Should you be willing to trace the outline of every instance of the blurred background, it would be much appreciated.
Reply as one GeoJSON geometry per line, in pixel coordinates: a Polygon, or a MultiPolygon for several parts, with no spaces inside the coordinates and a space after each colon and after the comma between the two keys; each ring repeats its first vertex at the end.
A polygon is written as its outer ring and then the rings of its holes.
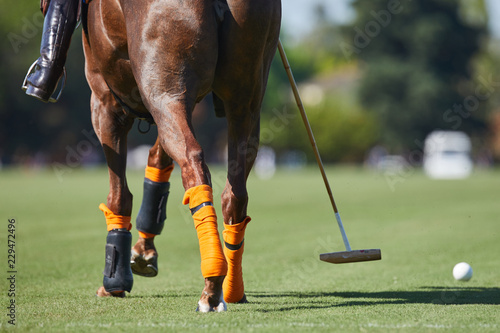
{"type": "MultiPolygon", "coordinates": [[[[380,169],[390,168],[421,167],[430,150],[441,149],[446,157],[462,153],[471,165],[484,168],[493,166],[500,158],[500,4],[494,0],[427,0],[423,1],[395,0],[283,0],[283,17],[282,38],[304,102],[324,162],[358,164],[380,169]],[[438,145],[449,139],[460,144],[438,145]]],[[[43,20],[37,0],[15,2],[2,0],[4,10],[0,12],[0,167],[52,168],[57,172],[64,172],[64,168],[95,166],[104,163],[103,153],[92,129],[89,107],[90,92],[84,76],[84,60],[81,42],[81,26],[75,31],[67,64],[68,80],[60,101],[54,104],[45,104],[25,95],[20,88],[28,68],[38,56],[43,20]]],[[[314,157],[280,60],[277,56],[271,69],[266,97],[262,108],[261,143],[264,147],[257,166],[265,178],[277,164],[295,168],[314,162],[314,157]]],[[[225,120],[215,118],[211,102],[208,98],[197,106],[194,117],[197,136],[210,163],[225,163],[225,120]]],[[[134,127],[129,136],[130,166],[142,167],[147,147],[154,143],[156,130],[153,126],[148,134],[142,134],[134,127]]]]}

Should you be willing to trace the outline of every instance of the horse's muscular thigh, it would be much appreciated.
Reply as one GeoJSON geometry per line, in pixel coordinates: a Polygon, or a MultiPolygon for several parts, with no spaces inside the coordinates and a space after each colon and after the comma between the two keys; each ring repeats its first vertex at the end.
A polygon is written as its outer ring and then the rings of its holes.
{"type": "MultiPolygon", "coordinates": [[[[160,93],[165,93],[175,95],[183,94],[186,90],[190,90],[190,94],[198,95],[209,92],[214,75],[217,58],[217,25],[214,10],[210,1],[154,1],[144,8],[146,13],[137,17],[127,14],[131,11],[125,10],[129,40],[129,50],[134,74],[142,89],[143,96],[155,96],[160,93]]],[[[133,1],[126,4],[132,8],[136,6],[133,1]]]]}

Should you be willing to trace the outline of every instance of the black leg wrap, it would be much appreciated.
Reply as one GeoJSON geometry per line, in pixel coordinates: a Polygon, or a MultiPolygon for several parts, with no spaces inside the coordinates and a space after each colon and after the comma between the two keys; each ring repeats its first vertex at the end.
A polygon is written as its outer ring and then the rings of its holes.
{"type": "Polygon", "coordinates": [[[166,218],[166,206],[169,192],[170,184],[169,182],[161,183],[155,182],[145,177],[144,182],[143,199],[136,221],[136,227],[138,231],[159,235],[164,227],[164,222],[166,218]]]}
{"type": "Polygon", "coordinates": [[[130,258],[132,237],[130,232],[125,230],[118,230],[114,229],[108,232],[106,248],[106,259],[104,273],[103,285],[107,292],[122,291],[130,292],[133,285],[133,277],[130,265],[130,258]]]}

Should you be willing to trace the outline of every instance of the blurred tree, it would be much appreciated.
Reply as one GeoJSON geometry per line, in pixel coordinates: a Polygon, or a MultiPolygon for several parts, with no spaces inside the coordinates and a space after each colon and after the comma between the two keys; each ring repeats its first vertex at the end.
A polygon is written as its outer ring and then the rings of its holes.
{"type": "MultiPolygon", "coordinates": [[[[367,150],[373,146],[377,138],[377,127],[372,115],[367,114],[357,101],[341,93],[341,89],[335,93],[318,90],[319,96],[318,101],[311,101],[309,89],[321,89],[317,83],[308,83],[300,88],[309,121],[314,132],[315,140],[323,160],[326,163],[333,163],[337,162],[350,163],[363,161],[367,150]]],[[[291,151],[300,151],[306,155],[309,162],[314,162],[315,159],[311,145],[301,117],[295,104],[289,103],[281,109],[275,109],[273,118],[267,123],[263,124],[261,139],[262,143],[269,145],[276,149],[282,156],[286,156],[291,151]]]]}
{"type": "MultiPolygon", "coordinates": [[[[282,40],[303,100],[322,158],[324,162],[359,162],[363,161],[366,150],[376,143],[378,133],[374,117],[366,112],[355,97],[355,92],[359,72],[353,62],[345,58],[338,46],[344,38],[340,27],[326,18],[323,6],[318,6],[315,11],[316,15],[315,26],[311,33],[299,41],[289,39],[286,31],[282,31],[282,40]]],[[[315,160],[306,131],[293,97],[286,73],[278,55],[272,64],[268,87],[263,107],[261,127],[261,143],[275,148],[280,156],[285,156],[291,151],[299,151],[306,154],[310,163],[315,160]]]]}
{"type": "Polygon", "coordinates": [[[355,0],[353,4],[358,16],[351,26],[346,28],[347,39],[339,46],[347,59],[357,57],[364,62],[364,74],[359,91],[360,99],[365,107],[375,113],[380,125],[382,142],[395,150],[411,149],[420,144],[428,133],[437,128],[445,129],[462,130],[471,133],[483,132],[485,125],[483,107],[475,94],[475,88],[471,82],[471,61],[480,48],[481,37],[486,33],[486,22],[477,19],[478,15],[471,14],[481,12],[481,6],[460,7],[456,1],[446,0],[404,1],[380,0],[367,1],[355,0]]]}
{"type": "MultiPolygon", "coordinates": [[[[65,161],[69,154],[68,150],[75,149],[78,143],[88,139],[82,131],[93,131],[90,121],[89,104],[90,91],[84,77],[84,61],[81,43],[81,28],[75,32],[69,53],[67,65],[68,79],[60,101],[55,104],[46,104],[24,94],[20,86],[29,67],[39,56],[39,51],[43,22],[43,18],[37,0],[27,2],[14,2],[4,5],[10,9],[0,12],[0,43],[1,47],[0,88],[0,159],[5,163],[23,163],[32,164],[34,160],[49,162],[53,160],[65,161]]],[[[101,149],[94,149],[99,154],[101,149]]]]}

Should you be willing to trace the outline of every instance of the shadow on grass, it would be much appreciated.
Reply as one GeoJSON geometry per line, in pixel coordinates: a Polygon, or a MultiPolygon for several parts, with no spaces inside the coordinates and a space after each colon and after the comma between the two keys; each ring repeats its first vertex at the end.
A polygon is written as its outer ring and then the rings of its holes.
{"type": "Polygon", "coordinates": [[[199,293],[177,292],[166,292],[163,294],[141,295],[139,294],[127,294],[126,298],[135,299],[152,299],[156,298],[160,299],[177,298],[189,298],[198,297],[202,294],[200,293],[199,293]]]}
{"type": "MultiPolygon", "coordinates": [[[[500,305],[500,288],[466,287],[456,287],[424,286],[417,290],[407,291],[352,292],[284,292],[280,293],[264,292],[246,292],[251,303],[260,303],[259,298],[264,303],[270,303],[265,299],[278,298],[292,298],[294,305],[292,306],[276,308],[271,310],[261,309],[256,311],[270,312],[273,311],[287,311],[299,309],[329,308],[349,306],[369,306],[385,304],[424,304],[447,305],[466,305],[471,304],[500,305]]],[[[281,300],[275,303],[281,305],[285,303],[281,300]]]]}

